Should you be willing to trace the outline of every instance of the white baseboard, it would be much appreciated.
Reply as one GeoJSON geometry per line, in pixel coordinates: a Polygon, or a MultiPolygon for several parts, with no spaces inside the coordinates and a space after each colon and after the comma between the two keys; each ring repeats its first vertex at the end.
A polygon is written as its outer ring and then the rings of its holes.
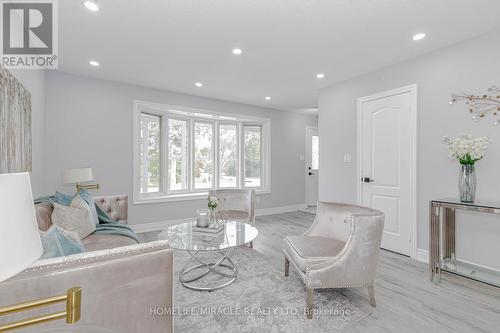
{"type": "MultiPolygon", "coordinates": [[[[173,225],[191,221],[196,217],[193,216],[192,218],[188,218],[182,219],[161,221],[148,223],[138,224],[133,224],[129,226],[137,233],[141,233],[161,230],[173,225]]],[[[300,204],[298,205],[294,205],[278,207],[259,209],[256,210],[256,216],[262,216],[267,215],[284,213],[288,212],[297,211],[305,208],[307,204],[300,204]]]]}
{"type": "MultiPolygon", "coordinates": [[[[417,249],[417,261],[429,264],[429,251],[421,249],[417,249]]],[[[482,265],[468,261],[460,259],[458,259],[460,262],[481,268],[486,270],[493,271],[500,273],[500,269],[482,265]]]]}
{"type": "Polygon", "coordinates": [[[137,224],[133,224],[129,226],[137,233],[141,233],[161,230],[173,225],[191,221],[193,221],[193,218],[187,218],[185,219],[172,220],[153,222],[149,223],[137,224]]]}
{"type": "Polygon", "coordinates": [[[428,250],[418,249],[417,250],[417,256],[416,260],[420,262],[427,263],[429,263],[429,254],[428,250]]]}
{"type": "Polygon", "coordinates": [[[301,210],[306,208],[306,204],[305,203],[303,204],[285,206],[269,208],[259,209],[256,210],[256,216],[261,216],[268,215],[277,214],[296,211],[301,210]]]}

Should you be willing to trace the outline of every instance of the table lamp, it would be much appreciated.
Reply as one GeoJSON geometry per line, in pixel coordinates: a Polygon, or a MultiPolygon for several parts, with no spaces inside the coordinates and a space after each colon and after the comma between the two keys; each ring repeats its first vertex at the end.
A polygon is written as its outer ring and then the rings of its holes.
{"type": "Polygon", "coordinates": [[[17,274],[29,266],[41,256],[43,251],[38,228],[29,175],[28,173],[11,173],[9,174],[0,174],[0,282],[5,280],[17,274]]]}
{"type": "Polygon", "coordinates": [[[75,184],[77,191],[84,189],[94,189],[99,190],[99,184],[81,184],[84,183],[94,181],[92,169],[88,167],[86,168],[68,169],[63,172],[63,184],[75,184]]]}

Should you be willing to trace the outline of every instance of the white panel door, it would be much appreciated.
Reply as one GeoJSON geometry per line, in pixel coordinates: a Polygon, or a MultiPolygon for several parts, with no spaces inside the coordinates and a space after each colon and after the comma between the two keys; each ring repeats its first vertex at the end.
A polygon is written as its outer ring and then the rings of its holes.
{"type": "Polygon", "coordinates": [[[416,118],[413,114],[416,110],[415,95],[416,91],[411,89],[398,91],[385,93],[360,99],[359,103],[360,119],[360,174],[361,190],[360,197],[362,205],[377,209],[385,213],[385,222],[382,248],[410,256],[412,252],[412,230],[413,178],[413,128],[416,118]]]}
{"type": "Polygon", "coordinates": [[[319,176],[319,140],[318,129],[309,127],[306,130],[306,203],[309,207],[316,206],[317,204],[319,192],[319,186],[318,182],[319,176]]]}

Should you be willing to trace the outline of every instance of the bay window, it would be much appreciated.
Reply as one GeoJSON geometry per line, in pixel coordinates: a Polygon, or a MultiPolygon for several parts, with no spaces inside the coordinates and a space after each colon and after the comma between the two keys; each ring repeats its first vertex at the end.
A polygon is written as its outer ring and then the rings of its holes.
{"type": "Polygon", "coordinates": [[[269,159],[270,135],[270,120],[230,114],[225,114],[143,102],[134,101],[134,203],[141,203],[184,200],[203,198],[210,189],[227,188],[254,188],[258,193],[270,191],[269,159]]]}

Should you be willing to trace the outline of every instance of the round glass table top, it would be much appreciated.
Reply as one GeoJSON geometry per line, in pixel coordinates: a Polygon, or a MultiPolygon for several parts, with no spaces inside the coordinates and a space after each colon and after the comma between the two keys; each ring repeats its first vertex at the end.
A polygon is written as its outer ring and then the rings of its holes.
{"type": "Polygon", "coordinates": [[[191,251],[211,251],[227,249],[244,245],[250,242],[256,238],[258,234],[258,230],[254,227],[247,223],[236,221],[227,221],[221,231],[217,233],[210,233],[198,231],[196,225],[196,221],[179,224],[169,227],[157,235],[159,240],[167,240],[173,249],[191,251]]]}

